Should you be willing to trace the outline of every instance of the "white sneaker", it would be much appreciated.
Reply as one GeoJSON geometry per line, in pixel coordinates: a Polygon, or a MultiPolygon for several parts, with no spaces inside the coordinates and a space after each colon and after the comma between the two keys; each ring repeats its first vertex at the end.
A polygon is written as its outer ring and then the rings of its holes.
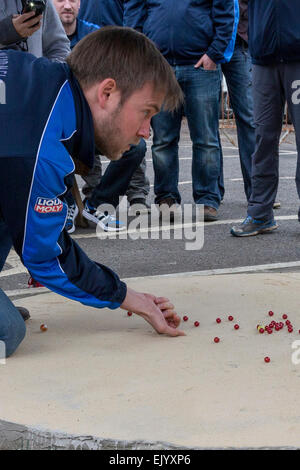
{"type": "Polygon", "coordinates": [[[75,230],[75,220],[77,216],[79,211],[77,206],[75,203],[69,206],[68,205],[67,220],[66,218],[65,228],[69,234],[73,233],[75,230]]]}
{"type": "Polygon", "coordinates": [[[125,224],[120,221],[116,219],[116,217],[107,213],[102,212],[90,207],[86,201],[82,214],[86,219],[91,221],[95,223],[101,227],[105,231],[114,232],[118,232],[126,229],[125,224]]]}

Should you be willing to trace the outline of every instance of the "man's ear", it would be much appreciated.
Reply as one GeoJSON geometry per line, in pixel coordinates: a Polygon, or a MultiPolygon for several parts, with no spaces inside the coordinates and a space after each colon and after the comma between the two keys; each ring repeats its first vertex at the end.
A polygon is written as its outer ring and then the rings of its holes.
{"type": "Polygon", "coordinates": [[[97,91],[97,97],[100,107],[105,108],[107,105],[111,97],[111,95],[117,91],[117,88],[115,80],[110,78],[108,78],[99,83],[97,91]]]}

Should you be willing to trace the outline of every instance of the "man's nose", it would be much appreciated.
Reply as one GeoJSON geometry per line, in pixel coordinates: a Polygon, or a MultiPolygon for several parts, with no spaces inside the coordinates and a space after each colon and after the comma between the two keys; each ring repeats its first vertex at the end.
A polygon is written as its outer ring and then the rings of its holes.
{"type": "Polygon", "coordinates": [[[150,121],[146,121],[141,127],[139,130],[138,134],[139,136],[145,138],[143,139],[148,139],[151,135],[150,121]]]}
{"type": "Polygon", "coordinates": [[[65,9],[69,10],[73,8],[72,7],[69,1],[65,1],[64,4],[64,9],[65,9]]]}

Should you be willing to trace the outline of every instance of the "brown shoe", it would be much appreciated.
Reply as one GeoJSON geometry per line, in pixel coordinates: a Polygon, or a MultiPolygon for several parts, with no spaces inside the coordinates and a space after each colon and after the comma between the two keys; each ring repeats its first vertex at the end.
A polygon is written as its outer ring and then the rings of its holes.
{"type": "Polygon", "coordinates": [[[217,214],[217,210],[215,208],[208,206],[204,206],[204,221],[207,222],[214,221],[218,220],[217,214]]]}
{"type": "Polygon", "coordinates": [[[169,215],[171,224],[173,221],[174,223],[174,217],[176,214],[181,215],[180,207],[178,205],[176,201],[176,200],[171,197],[166,197],[168,198],[163,199],[158,203],[159,207],[160,216],[161,218],[163,214],[169,215]]]}

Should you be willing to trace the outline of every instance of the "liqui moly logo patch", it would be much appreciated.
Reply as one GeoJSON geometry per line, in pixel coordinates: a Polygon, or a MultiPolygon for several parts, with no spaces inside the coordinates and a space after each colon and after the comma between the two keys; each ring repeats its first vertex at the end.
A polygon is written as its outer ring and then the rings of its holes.
{"type": "Polygon", "coordinates": [[[61,200],[57,198],[53,199],[49,199],[40,197],[38,197],[35,205],[34,210],[39,213],[43,213],[47,214],[52,213],[56,213],[61,212],[63,208],[63,204],[61,200]]]}

